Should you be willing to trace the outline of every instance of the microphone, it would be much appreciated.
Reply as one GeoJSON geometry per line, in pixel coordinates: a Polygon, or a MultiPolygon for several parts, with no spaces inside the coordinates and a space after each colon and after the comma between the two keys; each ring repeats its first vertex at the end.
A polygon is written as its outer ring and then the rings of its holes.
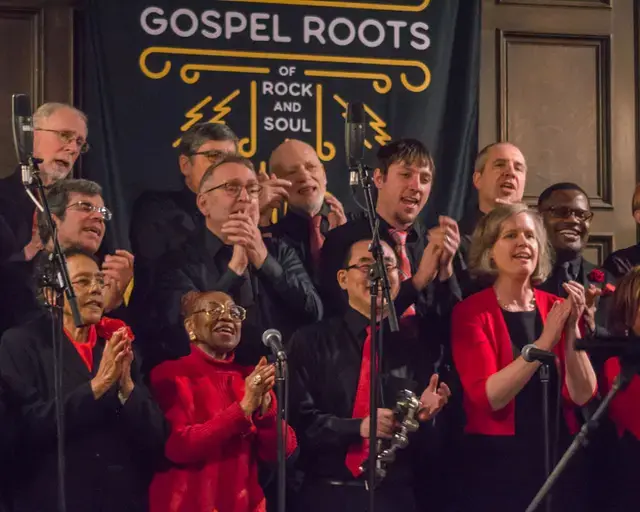
{"type": "Polygon", "coordinates": [[[360,102],[348,103],[345,127],[345,144],[347,160],[347,164],[350,170],[350,186],[357,186],[359,183],[359,175],[358,170],[359,166],[364,159],[364,147],[366,124],[366,114],[364,108],[364,104],[360,102]]]}
{"type": "Polygon", "coordinates": [[[22,177],[22,181],[25,186],[31,185],[33,179],[31,167],[33,152],[33,128],[31,104],[28,94],[12,94],[12,121],[14,146],[19,164],[21,165],[22,177]]]}
{"type": "Polygon", "coordinates": [[[263,333],[262,337],[262,341],[264,345],[268,347],[275,356],[280,360],[286,360],[286,353],[284,350],[282,343],[282,336],[280,332],[276,329],[268,329],[263,333]]]}
{"type": "Polygon", "coordinates": [[[521,355],[526,362],[531,362],[538,361],[544,363],[550,363],[555,362],[556,357],[554,353],[549,351],[537,348],[534,344],[528,344],[523,347],[521,351],[521,355]]]}

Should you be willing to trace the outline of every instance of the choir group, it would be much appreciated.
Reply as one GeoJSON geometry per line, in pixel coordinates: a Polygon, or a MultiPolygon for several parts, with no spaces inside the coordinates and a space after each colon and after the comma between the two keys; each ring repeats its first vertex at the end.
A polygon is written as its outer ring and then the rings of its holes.
{"type": "MultiPolygon", "coordinates": [[[[102,242],[112,216],[99,183],[70,177],[77,158],[88,150],[86,115],[69,105],[47,102],[34,113],[34,148],[55,225],[54,231],[26,193],[18,171],[0,181],[0,490],[7,512],[58,511],[59,433],[63,434],[66,511],[73,512],[254,512],[278,509],[276,469],[279,426],[285,432],[287,511],[368,511],[369,494],[364,467],[371,428],[385,447],[404,426],[397,401],[409,391],[418,398],[414,429],[376,486],[376,511],[524,512],[579,429],[589,420],[621,370],[620,359],[575,349],[577,340],[618,335],[635,344],[640,327],[640,245],[617,251],[599,268],[583,258],[593,215],[587,193],[577,183],[554,183],[540,194],[536,208],[522,202],[528,170],[522,151],[507,141],[482,148],[471,171],[479,205],[458,221],[443,215],[429,229],[420,219],[435,180],[445,179],[424,144],[411,138],[394,141],[379,148],[374,175],[376,211],[392,302],[386,305],[378,293],[374,320],[370,294],[373,259],[369,219],[361,212],[346,212],[338,198],[328,192],[327,174],[312,145],[287,139],[272,151],[266,174],[238,154],[238,138],[225,124],[196,123],[183,134],[176,159],[185,186],[174,192],[146,191],[135,201],[129,235],[131,250],[105,250],[102,242]],[[270,327],[281,331],[288,360],[288,419],[279,425],[274,359],[260,338],[270,327]],[[56,305],[53,244],[56,238],[65,255],[83,325],[76,325],[68,300],[56,305]],[[378,350],[377,423],[369,420],[372,327],[383,337],[378,350]],[[524,347],[554,354],[551,364],[520,355],[524,347]],[[387,317],[392,309],[397,313],[400,329],[392,332],[387,317]],[[64,423],[59,425],[55,393],[61,394],[64,423]],[[56,327],[63,338],[57,354],[56,327]]],[[[576,454],[553,488],[546,511],[631,511],[640,508],[640,490],[633,473],[640,456],[640,379],[636,374],[615,399],[585,448],[576,454]]],[[[633,215],[640,221],[640,190],[633,196],[633,215]]]]}

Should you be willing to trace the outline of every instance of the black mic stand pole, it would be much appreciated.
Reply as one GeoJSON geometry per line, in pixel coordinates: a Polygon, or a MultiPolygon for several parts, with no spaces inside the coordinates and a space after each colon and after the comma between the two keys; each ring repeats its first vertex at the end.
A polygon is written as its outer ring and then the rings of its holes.
{"type": "Polygon", "coordinates": [[[598,427],[600,419],[605,415],[610,403],[617,393],[626,387],[637,370],[637,365],[626,362],[621,357],[621,372],[615,380],[611,389],[605,397],[590,420],[584,423],[580,431],[575,437],[572,443],[547,479],[544,484],[528,507],[525,512],[535,512],[539,506],[563,472],[572,458],[582,446],[586,446],[589,443],[587,438],[590,432],[598,427]]]}
{"type": "MultiPolygon", "coordinates": [[[[539,369],[540,379],[542,384],[543,400],[542,408],[543,407],[544,440],[545,476],[547,479],[551,473],[551,445],[549,423],[549,389],[550,369],[548,363],[543,363],[539,369]]],[[[552,508],[551,499],[553,498],[549,492],[546,497],[545,504],[546,512],[551,512],[552,508]]]]}
{"type": "Polygon", "coordinates": [[[287,381],[287,361],[283,354],[279,354],[275,363],[276,375],[277,425],[277,450],[278,460],[277,483],[277,506],[278,512],[285,512],[286,508],[285,504],[286,496],[286,448],[284,423],[287,417],[288,399],[286,391],[287,381]]]}
{"type": "Polygon", "coordinates": [[[57,228],[52,216],[38,166],[41,160],[30,156],[28,164],[37,188],[51,236],[53,245],[53,251],[51,257],[51,263],[53,264],[52,275],[48,277],[48,283],[54,291],[54,295],[50,309],[53,339],[54,391],[55,405],[58,459],[58,512],[66,512],[65,463],[64,416],[62,384],[63,344],[63,317],[62,310],[65,296],[69,304],[75,324],[78,328],[83,325],[79,310],[75,293],[71,284],[65,258],[57,238],[57,228]]]}
{"type": "MultiPolygon", "coordinates": [[[[378,339],[382,340],[382,321],[380,332],[377,334],[377,319],[378,315],[377,300],[379,287],[382,287],[383,295],[382,308],[386,302],[388,306],[388,317],[391,331],[396,333],[399,329],[397,317],[391,296],[389,280],[384,260],[384,253],[381,244],[376,213],[371,190],[372,181],[371,176],[371,170],[360,162],[356,163],[360,184],[363,191],[366,203],[366,211],[372,235],[372,241],[369,249],[374,258],[375,262],[370,278],[371,282],[370,290],[371,306],[370,331],[371,340],[370,347],[370,403],[369,448],[367,486],[369,493],[369,507],[368,512],[374,512],[375,502],[375,492],[378,466],[377,461],[377,406],[378,376],[377,367],[378,339]]],[[[382,310],[380,315],[382,320],[382,310]]]]}

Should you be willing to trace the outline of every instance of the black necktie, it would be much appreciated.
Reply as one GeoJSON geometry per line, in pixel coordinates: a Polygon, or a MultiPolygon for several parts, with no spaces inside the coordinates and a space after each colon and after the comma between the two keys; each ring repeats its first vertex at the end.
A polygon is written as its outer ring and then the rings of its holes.
{"type": "Polygon", "coordinates": [[[567,292],[563,289],[563,284],[570,281],[574,279],[571,272],[571,267],[570,262],[564,262],[561,266],[558,273],[557,280],[558,291],[557,295],[564,298],[568,296],[567,292]]]}

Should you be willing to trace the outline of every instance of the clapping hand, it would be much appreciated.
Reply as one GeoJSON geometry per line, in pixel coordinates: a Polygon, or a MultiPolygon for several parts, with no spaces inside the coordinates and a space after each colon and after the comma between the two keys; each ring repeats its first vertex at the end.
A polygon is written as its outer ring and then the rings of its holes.
{"type": "Polygon", "coordinates": [[[272,209],[280,207],[289,197],[289,190],[293,184],[289,181],[284,179],[280,179],[274,174],[268,176],[264,173],[260,173],[258,176],[258,180],[262,188],[259,197],[259,210],[261,214],[267,213],[272,209]]]}
{"type": "Polygon", "coordinates": [[[97,373],[91,382],[91,387],[95,398],[98,399],[108,391],[113,385],[121,379],[122,373],[123,365],[128,356],[132,358],[131,345],[131,341],[128,336],[128,331],[126,326],[117,330],[106,343],[97,373]]]}
{"type": "Polygon", "coordinates": [[[268,254],[263,237],[257,225],[256,219],[247,213],[243,212],[238,212],[230,215],[228,220],[224,223],[221,230],[229,244],[238,245],[244,248],[249,262],[257,269],[261,268],[268,254]]]}
{"type": "Polygon", "coordinates": [[[263,357],[250,375],[245,380],[245,393],[240,403],[240,405],[246,416],[250,416],[261,406],[265,394],[269,393],[275,383],[275,369],[274,365],[268,364],[265,357],[263,357]]]}
{"type": "Polygon", "coordinates": [[[134,256],[126,250],[116,250],[114,255],[106,255],[102,267],[105,276],[106,282],[110,285],[106,292],[106,297],[105,312],[112,311],[117,308],[122,304],[125,292],[134,275],[134,256]]]}
{"type": "Polygon", "coordinates": [[[443,407],[447,404],[452,393],[446,383],[443,382],[438,385],[439,378],[438,374],[432,374],[428,387],[425,389],[420,398],[420,408],[418,412],[418,420],[427,422],[437,415],[443,407]]]}

